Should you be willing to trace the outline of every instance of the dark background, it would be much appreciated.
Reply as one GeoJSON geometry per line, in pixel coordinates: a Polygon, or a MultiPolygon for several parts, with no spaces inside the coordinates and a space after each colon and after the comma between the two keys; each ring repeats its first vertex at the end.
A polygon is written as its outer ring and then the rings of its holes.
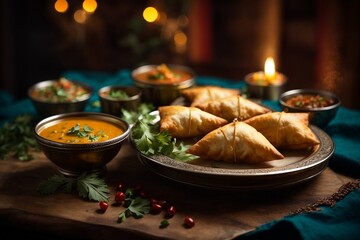
{"type": "Polygon", "coordinates": [[[266,57],[270,56],[274,57],[277,69],[288,76],[288,89],[297,88],[319,88],[335,92],[341,99],[345,107],[360,109],[359,85],[360,63],[360,0],[240,0],[234,1],[206,0],[184,1],[186,0],[130,1],[104,0],[98,1],[98,7],[83,25],[73,21],[73,13],[82,6],[82,0],[68,0],[70,7],[66,14],[57,13],[54,9],[55,0],[2,0],[0,4],[1,14],[1,35],[0,90],[13,94],[18,99],[25,97],[28,87],[35,82],[59,77],[64,70],[77,70],[114,72],[124,68],[131,69],[139,65],[149,63],[176,63],[188,65],[194,69],[198,75],[209,75],[227,78],[239,81],[249,72],[262,70],[266,57]],[[151,4],[167,14],[167,22],[163,25],[145,22],[142,17],[143,8],[151,4]],[[169,36],[175,28],[184,32],[188,38],[186,49],[178,52],[169,36]],[[185,16],[185,23],[179,23],[180,16],[185,16]]]}

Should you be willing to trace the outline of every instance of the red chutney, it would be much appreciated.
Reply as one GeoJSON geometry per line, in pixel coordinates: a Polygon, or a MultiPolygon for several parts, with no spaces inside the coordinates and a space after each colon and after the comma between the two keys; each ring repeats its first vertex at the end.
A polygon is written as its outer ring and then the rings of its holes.
{"type": "Polygon", "coordinates": [[[300,94],[293,97],[292,97],[286,101],[286,104],[290,106],[295,107],[309,109],[320,108],[329,106],[334,104],[334,100],[328,97],[319,95],[304,94],[300,94]]]}
{"type": "Polygon", "coordinates": [[[179,83],[188,80],[192,78],[192,75],[184,71],[179,70],[175,69],[170,69],[166,64],[162,64],[157,66],[157,67],[146,72],[140,73],[135,76],[136,79],[140,81],[149,83],[154,84],[168,84],[179,83]]]}

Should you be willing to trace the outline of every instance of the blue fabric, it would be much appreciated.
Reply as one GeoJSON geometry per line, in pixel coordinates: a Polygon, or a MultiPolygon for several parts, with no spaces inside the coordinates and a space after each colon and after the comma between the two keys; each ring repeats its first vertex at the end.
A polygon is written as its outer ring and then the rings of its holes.
{"type": "MultiPolygon", "coordinates": [[[[334,207],[322,207],[321,211],[310,213],[304,213],[292,216],[287,216],[281,219],[264,224],[252,232],[241,236],[237,239],[358,239],[360,232],[360,190],[358,189],[349,194],[342,200],[337,203],[334,207]]],[[[336,116],[324,130],[324,131],[330,135],[336,145],[334,154],[330,160],[329,165],[333,170],[355,178],[360,178],[360,111],[349,109],[341,106],[336,116]]],[[[113,73],[70,71],[64,72],[63,76],[73,80],[81,81],[91,86],[94,92],[85,110],[88,111],[99,111],[99,107],[93,104],[98,101],[97,91],[102,87],[109,85],[133,85],[130,74],[130,70],[123,70],[113,73]]],[[[0,121],[5,121],[14,117],[20,114],[29,113],[35,114],[35,110],[32,105],[29,99],[25,99],[18,101],[13,101],[10,96],[0,92],[0,121]]],[[[196,79],[196,85],[216,85],[231,88],[243,89],[245,84],[240,80],[232,80],[207,76],[198,76],[196,79]]],[[[282,110],[276,101],[264,101],[263,104],[275,110],[282,110]]]]}

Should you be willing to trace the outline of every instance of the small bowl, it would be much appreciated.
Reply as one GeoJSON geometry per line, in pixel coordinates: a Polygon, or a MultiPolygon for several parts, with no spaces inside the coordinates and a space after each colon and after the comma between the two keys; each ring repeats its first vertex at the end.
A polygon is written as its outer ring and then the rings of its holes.
{"type": "Polygon", "coordinates": [[[321,90],[311,89],[295,89],[282,93],[279,98],[279,102],[281,106],[284,111],[293,112],[309,112],[309,121],[310,123],[322,128],[328,125],[328,124],[335,116],[341,103],[340,99],[334,94],[330,92],[321,90]],[[333,102],[329,106],[310,108],[303,107],[290,105],[286,102],[289,100],[300,95],[308,95],[319,96],[324,97],[328,99],[333,102]]]}
{"type": "Polygon", "coordinates": [[[45,81],[39,82],[30,87],[28,91],[28,95],[34,106],[36,110],[41,117],[46,117],[59,114],[73,112],[80,112],[84,110],[88,102],[90,97],[91,97],[92,91],[91,87],[85,84],[80,82],[72,81],[71,82],[83,88],[87,92],[81,96],[76,98],[71,101],[58,102],[54,102],[44,99],[40,99],[35,96],[34,92],[40,89],[44,89],[54,85],[58,80],[47,80],[45,81]]]}
{"type": "Polygon", "coordinates": [[[170,65],[169,63],[168,67],[174,72],[188,76],[186,78],[180,81],[176,82],[169,82],[153,80],[147,80],[146,75],[157,68],[158,65],[145,65],[135,69],[132,71],[131,75],[135,85],[141,90],[142,94],[142,101],[145,102],[151,103],[156,106],[162,106],[171,104],[173,101],[181,96],[181,91],[188,88],[194,86],[195,82],[195,75],[193,71],[189,68],[184,66],[178,65],[170,65]]]}
{"type": "Polygon", "coordinates": [[[101,112],[109,114],[116,116],[121,116],[121,110],[124,109],[130,111],[136,111],[141,101],[141,91],[135,87],[113,86],[108,86],[101,88],[98,92],[98,96],[100,100],[101,108],[101,112]],[[127,94],[128,98],[115,98],[110,96],[109,93],[112,91],[121,91],[127,94]]]}
{"type": "MultiPolygon", "coordinates": [[[[129,124],[125,121],[112,115],[101,113],[96,113],[79,112],[75,113],[69,113],[56,115],[44,119],[37,123],[34,129],[34,134],[40,148],[48,159],[58,167],[59,172],[67,176],[77,176],[84,172],[93,172],[102,173],[106,168],[106,164],[110,162],[119,152],[124,141],[128,137],[130,130],[129,124]],[[111,124],[112,126],[121,130],[121,133],[107,140],[103,141],[83,143],[78,143],[60,142],[51,140],[45,136],[40,136],[41,132],[58,123],[75,118],[85,122],[89,120],[96,120],[106,124],[111,124]]],[[[90,127],[91,127],[91,123],[88,122],[90,127]]],[[[80,140],[84,142],[88,140],[80,140]]],[[[71,128],[72,124],[68,126],[71,128]]]]}
{"type": "Polygon", "coordinates": [[[255,75],[259,75],[261,76],[265,74],[262,72],[257,72],[255,73],[251,73],[246,75],[245,77],[245,81],[247,88],[247,93],[249,98],[254,98],[264,100],[277,100],[279,99],[279,95],[283,92],[287,81],[287,77],[281,73],[277,73],[278,83],[274,84],[269,84],[265,85],[254,82],[254,77],[255,75]]]}

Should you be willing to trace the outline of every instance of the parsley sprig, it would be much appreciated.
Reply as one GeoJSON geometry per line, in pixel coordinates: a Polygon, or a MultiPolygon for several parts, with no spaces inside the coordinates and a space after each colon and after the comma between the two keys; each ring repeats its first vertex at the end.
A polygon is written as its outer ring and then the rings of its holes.
{"type": "Polygon", "coordinates": [[[158,123],[154,123],[156,116],[147,114],[142,117],[142,118],[135,123],[132,129],[132,138],[138,150],[147,155],[163,155],[171,157],[171,158],[185,162],[190,161],[198,157],[191,154],[186,153],[187,149],[191,146],[186,145],[182,142],[177,143],[177,140],[170,135],[168,131],[164,131],[160,132],[158,123]]]}
{"type": "Polygon", "coordinates": [[[69,135],[76,136],[80,138],[88,138],[89,141],[94,142],[99,140],[100,136],[101,135],[105,134],[103,133],[105,132],[101,131],[96,134],[92,134],[93,130],[94,129],[85,124],[81,129],[80,124],[75,124],[75,126],[71,127],[67,132],[66,134],[69,135]]]}
{"type": "Polygon", "coordinates": [[[147,215],[150,211],[150,201],[147,199],[139,197],[134,194],[134,189],[130,188],[128,189],[127,189],[125,193],[126,197],[124,204],[125,210],[121,212],[118,216],[118,222],[122,222],[126,220],[127,218],[131,216],[135,218],[142,218],[146,213],[147,215]]]}
{"type": "Polygon", "coordinates": [[[38,185],[37,190],[40,194],[47,195],[53,194],[58,191],[69,193],[73,191],[77,191],[80,197],[95,201],[108,201],[110,192],[108,187],[104,180],[95,173],[89,173],[85,172],[76,178],[66,177],[62,175],[54,175],[46,180],[43,181],[38,185]]]}
{"type": "Polygon", "coordinates": [[[38,149],[36,141],[33,135],[32,126],[33,126],[34,116],[30,114],[26,114],[24,115],[19,115],[13,120],[5,122],[0,128],[0,160],[5,159],[9,155],[14,154],[15,158],[21,161],[28,161],[34,159],[33,155],[30,152],[31,149],[38,149]]]}
{"type": "Polygon", "coordinates": [[[140,118],[141,118],[149,113],[154,110],[154,106],[152,104],[148,103],[142,103],[137,107],[136,111],[129,111],[125,109],[121,109],[121,117],[130,124],[132,124],[136,122],[140,118]]]}

